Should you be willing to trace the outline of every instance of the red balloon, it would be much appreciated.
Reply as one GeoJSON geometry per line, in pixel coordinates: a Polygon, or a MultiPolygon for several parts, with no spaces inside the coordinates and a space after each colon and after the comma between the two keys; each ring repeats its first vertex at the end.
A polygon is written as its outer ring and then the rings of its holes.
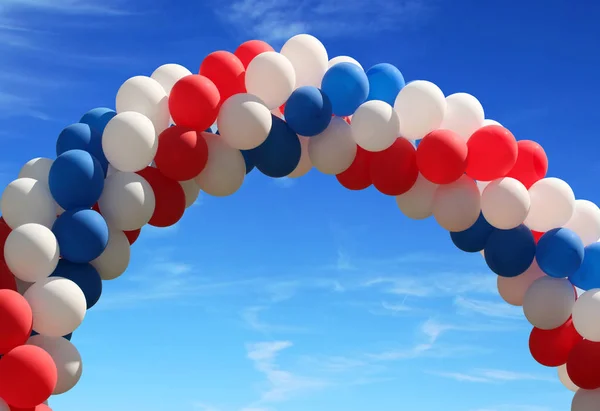
{"type": "Polygon", "coordinates": [[[0,260],[4,260],[4,247],[6,240],[8,236],[12,230],[8,225],[3,218],[4,217],[0,217],[0,260]]]}
{"type": "Polygon", "coordinates": [[[342,173],[336,175],[337,180],[339,181],[341,185],[351,190],[364,190],[372,184],[370,173],[369,163],[370,153],[358,146],[356,156],[350,167],[342,173]]]}
{"type": "Polygon", "coordinates": [[[217,88],[220,94],[220,105],[234,94],[242,93],[246,93],[245,82],[245,67],[237,56],[227,51],[217,51],[208,55],[201,64],[199,74],[211,80],[217,88]]]}
{"type": "Polygon", "coordinates": [[[384,194],[394,196],[400,195],[408,191],[416,182],[419,172],[417,165],[415,148],[407,139],[401,138],[397,138],[393,144],[386,150],[369,154],[369,169],[371,179],[375,188],[384,194]]]}
{"type": "Polygon", "coordinates": [[[99,205],[100,204],[96,203],[92,206],[92,210],[93,210],[101,214],[99,207],[99,205]]]}
{"type": "Polygon", "coordinates": [[[522,140],[517,143],[518,147],[518,156],[515,164],[506,176],[519,180],[528,189],[536,182],[545,177],[548,170],[548,158],[542,146],[535,142],[530,140],[522,140]]]}
{"type": "Polygon", "coordinates": [[[138,230],[124,231],[124,232],[130,244],[131,245],[135,243],[139,236],[141,231],[141,229],[136,229],[138,230]]]}
{"type": "Polygon", "coordinates": [[[531,233],[532,232],[534,239],[535,243],[537,244],[540,239],[544,234],[544,232],[540,232],[534,231],[532,229],[531,233]]]}
{"type": "Polygon", "coordinates": [[[235,55],[240,61],[245,69],[247,68],[250,63],[256,56],[265,52],[271,52],[275,50],[267,43],[263,41],[257,40],[251,40],[241,44],[234,53],[235,55]]]}
{"type": "Polygon", "coordinates": [[[501,126],[495,125],[490,125],[481,128],[474,132],[467,142],[468,152],[468,158],[466,172],[472,179],[483,181],[491,181],[500,178],[505,177],[517,162],[518,148],[516,140],[512,133],[507,129],[501,126]]]}
{"type": "Polygon", "coordinates": [[[165,176],[156,168],[148,166],[137,173],[141,176],[149,183],[153,190],[156,204],[155,209],[149,224],[158,227],[167,227],[176,224],[184,214],[186,202],[184,190],[178,182],[165,176]]]}
{"type": "Polygon", "coordinates": [[[42,348],[32,345],[21,345],[8,352],[0,361],[0,395],[9,405],[20,408],[34,408],[49,398],[57,385],[57,368],[51,356],[42,348]]]}
{"type": "Polygon", "coordinates": [[[579,387],[586,390],[592,390],[600,388],[600,343],[587,340],[582,340],[573,347],[567,361],[567,373],[574,384],[579,387]]]}
{"type": "Polygon", "coordinates": [[[159,139],[158,149],[154,160],[157,167],[163,175],[173,180],[180,181],[184,181],[192,179],[202,172],[208,160],[208,147],[204,138],[200,133],[178,125],[168,128],[160,134],[159,139]]]}
{"type": "Polygon", "coordinates": [[[0,260],[0,290],[6,289],[9,290],[17,291],[17,285],[16,280],[13,274],[7,266],[5,260],[0,260]]]}
{"type": "Polygon", "coordinates": [[[47,405],[43,403],[35,407],[22,408],[12,407],[11,406],[10,411],[52,411],[52,409],[48,406],[47,405]]]}
{"type": "Polygon", "coordinates": [[[204,131],[214,123],[217,117],[219,108],[220,97],[218,89],[211,80],[201,75],[191,75],[181,78],[173,87],[169,99],[169,109],[174,122],[178,125],[190,128],[195,130],[204,131]]]}
{"type": "Polygon", "coordinates": [[[449,184],[459,179],[465,172],[467,164],[468,150],[467,145],[462,137],[450,130],[439,129],[431,132],[424,137],[418,145],[416,158],[419,171],[428,180],[436,184],[449,184]]]}
{"type": "Polygon", "coordinates": [[[15,290],[2,289],[0,293],[0,355],[5,354],[14,348],[25,343],[28,339],[32,330],[33,318],[32,311],[27,300],[15,290]]]}
{"type": "Polygon", "coordinates": [[[551,330],[544,330],[533,327],[529,340],[529,347],[533,358],[539,363],[548,367],[556,367],[566,363],[570,353],[574,346],[583,339],[576,330],[570,318],[566,323],[559,327],[551,330]]]}

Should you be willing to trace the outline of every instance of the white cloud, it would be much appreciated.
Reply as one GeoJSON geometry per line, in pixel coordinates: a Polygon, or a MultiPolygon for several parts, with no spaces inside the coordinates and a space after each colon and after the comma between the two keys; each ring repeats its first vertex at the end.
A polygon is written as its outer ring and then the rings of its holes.
{"type": "Polygon", "coordinates": [[[462,296],[459,296],[454,299],[454,305],[458,308],[460,312],[498,318],[511,319],[523,319],[523,314],[522,309],[519,307],[512,306],[504,302],[496,302],[484,300],[466,298],[462,296]]]}
{"type": "Polygon", "coordinates": [[[272,180],[274,184],[281,188],[289,188],[293,187],[296,183],[297,182],[295,179],[287,177],[283,177],[281,178],[277,178],[272,180]]]}
{"type": "Polygon", "coordinates": [[[307,331],[304,328],[286,325],[269,323],[263,320],[260,316],[261,313],[267,310],[267,307],[261,306],[251,306],[253,307],[248,307],[241,311],[241,315],[244,322],[248,327],[255,331],[266,333],[302,333],[307,331]]]}
{"type": "Polygon", "coordinates": [[[122,3],[114,0],[104,0],[101,2],[94,0],[2,0],[0,7],[0,15],[18,10],[29,11],[36,10],[41,12],[45,12],[77,15],[110,16],[128,14],[122,6],[122,3]]]}
{"type": "Polygon", "coordinates": [[[489,369],[478,369],[467,373],[461,372],[441,372],[443,371],[428,372],[430,374],[445,378],[452,379],[461,382],[490,383],[502,383],[520,381],[535,381],[556,382],[556,378],[551,378],[544,375],[537,375],[528,373],[516,372],[507,370],[489,369]]]}

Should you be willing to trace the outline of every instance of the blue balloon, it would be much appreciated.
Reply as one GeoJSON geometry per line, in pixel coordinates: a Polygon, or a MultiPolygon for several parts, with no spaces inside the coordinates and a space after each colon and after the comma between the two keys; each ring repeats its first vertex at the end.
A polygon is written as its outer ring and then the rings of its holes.
{"type": "Polygon", "coordinates": [[[338,116],[347,116],[352,115],[361,104],[365,102],[369,94],[369,81],[366,74],[363,69],[352,63],[343,62],[334,65],[326,72],[322,80],[321,89],[329,98],[332,105],[333,113],[338,116]]]}
{"type": "Polygon", "coordinates": [[[287,101],[284,109],[285,121],[289,124],[290,128],[300,135],[309,137],[317,135],[324,131],[328,126],[332,118],[332,106],[330,100],[322,91],[315,87],[309,86],[305,86],[297,89],[293,92],[287,101]]]}
{"type": "Polygon", "coordinates": [[[585,247],[583,262],[578,270],[569,277],[569,281],[575,286],[586,291],[596,288],[600,288],[600,243],[594,243],[585,247]]]}
{"type": "Polygon", "coordinates": [[[85,151],[76,149],[67,151],[57,157],[50,168],[48,181],[50,191],[54,199],[63,209],[67,210],[83,208],[90,208],[97,202],[101,195],[104,187],[104,180],[105,174],[98,160],[89,153],[85,151]]]}
{"type": "Polygon", "coordinates": [[[255,167],[250,157],[251,156],[250,151],[251,150],[241,150],[245,163],[246,169],[246,174],[249,174],[255,167]]]}
{"type": "Polygon", "coordinates": [[[60,134],[56,143],[56,155],[59,156],[68,151],[76,149],[86,151],[94,156],[98,160],[104,171],[105,175],[108,169],[108,162],[102,148],[102,133],[92,129],[90,125],[81,123],[77,123],[66,127],[60,134]]]}
{"type": "Polygon", "coordinates": [[[113,110],[108,108],[100,107],[99,108],[95,108],[89,111],[83,115],[79,122],[91,126],[89,127],[101,136],[106,126],[111,119],[116,116],[117,113],[113,110]]]}
{"type": "Polygon", "coordinates": [[[532,264],[536,254],[536,244],[531,230],[523,225],[517,227],[509,230],[495,229],[490,235],[484,249],[485,259],[487,264],[491,270],[500,276],[507,277],[515,277],[526,271],[532,264]]]}
{"type": "Polygon", "coordinates": [[[570,229],[564,228],[557,228],[548,231],[540,238],[537,245],[536,260],[541,270],[551,277],[560,278],[568,277],[575,273],[580,267],[584,258],[584,244],[578,235],[570,229]]]}
{"type": "Polygon", "coordinates": [[[400,70],[391,64],[386,63],[383,63],[372,66],[366,73],[369,83],[369,94],[366,100],[380,100],[394,106],[396,98],[401,89],[406,85],[405,80],[400,70]]]}
{"type": "Polygon", "coordinates": [[[466,230],[459,232],[450,232],[451,238],[456,247],[463,251],[472,253],[474,252],[478,252],[484,249],[489,238],[494,229],[494,227],[490,225],[481,212],[478,220],[470,227],[466,230]]]}
{"type": "Polygon", "coordinates": [[[63,258],[59,262],[56,269],[50,276],[59,277],[68,279],[74,282],[83,292],[85,296],[87,304],[87,309],[89,309],[97,303],[102,293],[102,280],[96,269],[91,264],[80,264],[74,263],[63,258]]]}
{"type": "Polygon", "coordinates": [[[300,161],[301,155],[301,144],[297,135],[289,126],[286,122],[272,115],[272,125],[271,130],[266,140],[259,146],[249,151],[250,158],[255,167],[264,174],[270,177],[279,178],[289,175],[296,168],[300,161]]]}
{"type": "Polygon", "coordinates": [[[102,254],[108,243],[109,235],[109,229],[107,224],[103,217],[94,210],[88,209],[66,210],[62,215],[58,217],[53,226],[52,230],[57,240],[62,257],[74,263],[87,263],[95,259],[102,254]]]}

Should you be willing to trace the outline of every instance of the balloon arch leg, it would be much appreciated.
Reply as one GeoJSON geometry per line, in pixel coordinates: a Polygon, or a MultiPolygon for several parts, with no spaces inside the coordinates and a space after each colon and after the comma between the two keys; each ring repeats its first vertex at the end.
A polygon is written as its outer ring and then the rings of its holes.
{"type": "Polygon", "coordinates": [[[406,83],[400,71],[391,64],[377,64],[365,71],[353,57],[341,56],[330,59],[323,43],[306,33],[289,39],[278,53],[265,42],[255,40],[244,43],[233,53],[217,50],[202,61],[197,75],[177,64],[162,65],[149,76],[135,76],[124,82],[117,92],[115,109],[94,108],[60,133],[56,145],[56,159],[36,158],[26,163],[2,194],[0,230],[3,247],[0,269],[0,410],[49,410],[48,397],[69,391],[81,378],[81,357],[69,338],[101,296],[102,282],[115,279],[127,270],[131,247],[146,224],[163,228],[175,224],[202,191],[216,197],[233,195],[253,169],[273,178],[299,178],[314,167],[352,191],[374,186],[381,194],[394,197],[400,210],[411,219],[434,217],[461,251],[483,254],[488,267],[498,276],[498,292],[507,303],[520,307],[533,327],[529,341],[531,355],[543,366],[556,367],[559,380],[574,393],[572,411],[597,411],[600,396],[600,209],[587,200],[577,200],[567,182],[546,176],[548,161],[542,146],[532,141],[518,140],[498,122],[484,118],[484,110],[476,97],[462,92],[446,96],[433,82],[417,80],[406,83]]]}

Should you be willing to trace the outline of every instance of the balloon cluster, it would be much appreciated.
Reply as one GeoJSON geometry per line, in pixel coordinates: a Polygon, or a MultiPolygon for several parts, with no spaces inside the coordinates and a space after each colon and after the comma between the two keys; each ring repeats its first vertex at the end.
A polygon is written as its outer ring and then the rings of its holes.
{"type": "Polygon", "coordinates": [[[290,38],[278,53],[269,44],[256,40],[243,43],[234,53],[219,50],[205,57],[196,74],[177,64],[162,65],[149,76],[130,77],[117,91],[115,109],[95,108],[60,133],[56,146],[56,159],[38,158],[29,161],[2,194],[0,289],[0,409],[43,409],[48,396],[69,391],[81,377],[81,357],[69,338],[101,296],[103,282],[115,279],[127,270],[131,248],[143,226],[169,227],[178,222],[202,191],[216,197],[234,195],[252,169],[274,178],[298,178],[315,168],[351,190],[363,190],[371,186],[383,194],[395,197],[399,209],[411,219],[435,218],[458,248],[469,253],[481,252],[491,270],[498,275],[498,292],[507,303],[522,307],[526,318],[534,326],[530,339],[531,354],[540,364],[557,368],[560,381],[575,393],[573,411],[592,411],[600,399],[600,209],[589,201],[577,199],[567,182],[547,176],[548,160],[542,147],[533,141],[520,140],[496,121],[486,119],[480,101],[464,92],[446,96],[433,82],[418,80],[406,83],[400,71],[391,64],[378,64],[366,70],[351,56],[330,58],[321,41],[305,33],[290,38]]]}

